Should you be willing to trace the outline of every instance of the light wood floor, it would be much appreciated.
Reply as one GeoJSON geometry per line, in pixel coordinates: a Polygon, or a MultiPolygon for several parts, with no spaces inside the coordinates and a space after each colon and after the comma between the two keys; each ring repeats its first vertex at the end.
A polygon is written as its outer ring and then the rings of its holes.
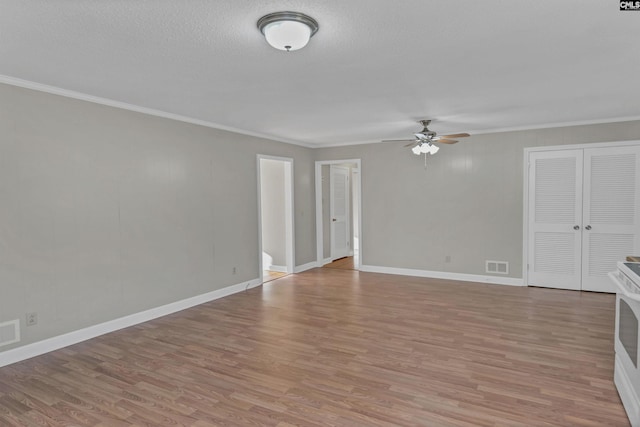
{"type": "Polygon", "coordinates": [[[328,426],[628,426],[627,420],[613,383],[614,295],[469,283],[320,268],[279,279],[263,286],[0,369],[0,425],[5,426],[166,426],[328,426]]]}
{"type": "Polygon", "coordinates": [[[288,275],[288,273],[272,271],[268,270],[264,270],[263,273],[263,283],[269,282],[274,280],[288,275]]]}
{"type": "Polygon", "coordinates": [[[349,270],[354,270],[354,256],[349,256],[351,257],[347,257],[341,258],[325,265],[324,264],[324,268],[331,268],[349,270]]]}

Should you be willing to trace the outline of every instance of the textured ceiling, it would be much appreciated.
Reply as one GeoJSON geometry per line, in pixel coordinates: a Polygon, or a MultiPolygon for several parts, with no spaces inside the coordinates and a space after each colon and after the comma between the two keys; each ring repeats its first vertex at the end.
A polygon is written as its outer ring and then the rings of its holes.
{"type": "Polygon", "coordinates": [[[315,146],[344,144],[408,137],[420,127],[415,122],[422,117],[435,119],[431,127],[440,133],[475,132],[640,118],[640,49],[640,12],[621,12],[614,0],[538,0],[534,1],[490,0],[429,1],[425,0],[299,0],[267,1],[227,0],[0,0],[0,74],[199,120],[253,134],[315,146]],[[321,28],[305,49],[288,54],[269,47],[256,27],[256,21],[266,13],[289,9],[309,14],[319,22],[321,28]]]}

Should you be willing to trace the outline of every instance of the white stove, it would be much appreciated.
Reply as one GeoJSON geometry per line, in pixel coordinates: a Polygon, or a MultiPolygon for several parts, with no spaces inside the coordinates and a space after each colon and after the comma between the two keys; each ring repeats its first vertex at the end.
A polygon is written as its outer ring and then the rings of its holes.
{"type": "Polygon", "coordinates": [[[633,427],[640,427],[640,376],[639,361],[640,349],[639,345],[640,301],[640,263],[631,263],[619,262],[617,271],[609,273],[609,276],[616,286],[616,293],[615,354],[615,361],[614,380],[626,412],[633,427]]]}

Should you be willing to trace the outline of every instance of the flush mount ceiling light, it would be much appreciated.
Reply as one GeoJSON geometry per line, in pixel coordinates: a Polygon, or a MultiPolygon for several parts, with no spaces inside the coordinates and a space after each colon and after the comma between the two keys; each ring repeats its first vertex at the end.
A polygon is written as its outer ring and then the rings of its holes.
{"type": "Polygon", "coordinates": [[[294,51],[302,48],[307,45],[310,39],[319,29],[318,23],[312,18],[304,14],[296,12],[286,11],[273,13],[264,16],[258,20],[257,25],[267,41],[271,46],[277,49],[287,51],[294,51]]]}

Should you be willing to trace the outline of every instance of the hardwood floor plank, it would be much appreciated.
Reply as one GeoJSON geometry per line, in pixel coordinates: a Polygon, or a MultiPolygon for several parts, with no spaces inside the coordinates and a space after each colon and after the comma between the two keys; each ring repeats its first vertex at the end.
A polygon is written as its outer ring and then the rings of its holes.
{"type": "Polygon", "coordinates": [[[446,427],[497,426],[629,426],[613,382],[613,345],[615,298],[611,295],[536,288],[524,288],[377,274],[331,268],[324,268],[287,276],[259,287],[0,369],[0,426],[257,426],[415,426],[446,427]]]}
{"type": "Polygon", "coordinates": [[[352,256],[347,256],[349,257],[344,257],[336,260],[323,266],[325,268],[332,268],[337,269],[352,270],[355,268],[354,265],[354,257],[352,256]]]}

